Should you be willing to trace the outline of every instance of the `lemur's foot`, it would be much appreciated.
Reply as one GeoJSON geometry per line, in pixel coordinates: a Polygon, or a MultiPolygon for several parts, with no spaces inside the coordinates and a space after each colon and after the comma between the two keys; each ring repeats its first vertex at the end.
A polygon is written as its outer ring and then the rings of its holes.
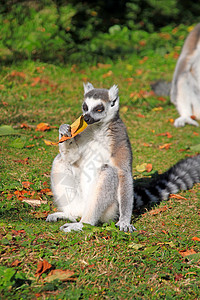
{"type": "Polygon", "coordinates": [[[186,125],[187,124],[193,125],[198,127],[199,126],[198,122],[197,122],[190,117],[186,117],[180,116],[182,117],[177,118],[174,123],[174,126],[177,127],[182,127],[186,125]]]}
{"type": "Polygon", "coordinates": [[[61,230],[65,232],[78,231],[82,231],[83,225],[83,223],[79,222],[75,222],[77,223],[67,223],[60,227],[61,230]]]}
{"type": "Polygon", "coordinates": [[[62,124],[59,128],[59,134],[60,138],[63,136],[71,137],[72,136],[71,133],[71,126],[68,124],[62,124]]]}
{"type": "Polygon", "coordinates": [[[116,226],[118,226],[120,230],[121,231],[128,232],[132,232],[137,230],[132,224],[128,224],[127,222],[122,221],[118,221],[116,224],[116,226]]]}

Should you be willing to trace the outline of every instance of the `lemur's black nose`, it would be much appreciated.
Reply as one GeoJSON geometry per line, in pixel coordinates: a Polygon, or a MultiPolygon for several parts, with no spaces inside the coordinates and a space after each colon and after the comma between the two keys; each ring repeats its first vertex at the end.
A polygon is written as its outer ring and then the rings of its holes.
{"type": "Polygon", "coordinates": [[[84,120],[87,124],[91,124],[95,122],[94,118],[92,118],[89,114],[85,114],[84,116],[84,120]]]}

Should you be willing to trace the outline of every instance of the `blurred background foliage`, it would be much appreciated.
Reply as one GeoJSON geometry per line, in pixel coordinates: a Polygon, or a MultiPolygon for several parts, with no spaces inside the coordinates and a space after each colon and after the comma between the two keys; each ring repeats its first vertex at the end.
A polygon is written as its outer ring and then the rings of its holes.
{"type": "Polygon", "coordinates": [[[130,53],[135,52],[144,56],[147,50],[156,51],[163,54],[169,53],[174,46],[178,44],[178,39],[180,39],[180,31],[183,30],[183,40],[187,34],[185,26],[180,27],[179,24],[190,25],[200,21],[200,2],[181,0],[120,0],[116,1],[112,0],[81,1],[69,0],[1,0],[0,7],[0,57],[3,62],[11,62],[21,59],[30,59],[60,63],[88,62],[103,61],[105,57],[113,59],[119,57],[124,57],[130,53]],[[179,26],[179,31],[178,36],[176,33],[176,26],[179,26]]]}

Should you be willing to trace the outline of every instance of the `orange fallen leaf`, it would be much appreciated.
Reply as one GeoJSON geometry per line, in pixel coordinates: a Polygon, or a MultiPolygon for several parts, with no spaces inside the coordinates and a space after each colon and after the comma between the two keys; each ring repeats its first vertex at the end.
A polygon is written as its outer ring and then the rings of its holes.
{"type": "Polygon", "coordinates": [[[160,133],[155,135],[158,136],[167,136],[168,138],[172,138],[172,135],[168,132],[164,132],[166,133],[160,133]]]}
{"type": "Polygon", "coordinates": [[[190,118],[194,120],[196,120],[196,116],[195,115],[191,115],[190,118]]]}
{"type": "Polygon", "coordinates": [[[165,234],[168,234],[168,232],[164,230],[161,231],[165,234]]]}
{"type": "Polygon", "coordinates": [[[169,197],[170,199],[174,199],[185,200],[189,200],[184,197],[180,195],[176,194],[170,194],[169,197]]]}
{"type": "Polygon", "coordinates": [[[200,241],[200,238],[196,237],[193,237],[192,240],[195,241],[200,241]]]}
{"type": "Polygon", "coordinates": [[[47,123],[39,123],[36,128],[36,131],[46,131],[50,129],[50,125],[47,123]]]}
{"type": "Polygon", "coordinates": [[[169,208],[166,206],[150,211],[149,214],[152,215],[156,215],[160,213],[164,212],[169,208]]]}
{"type": "Polygon", "coordinates": [[[166,98],[162,97],[158,97],[157,99],[162,102],[166,102],[166,98]]]}
{"type": "Polygon", "coordinates": [[[50,265],[44,258],[44,260],[39,262],[37,266],[37,269],[35,273],[36,274],[34,275],[39,277],[48,270],[50,270],[52,267],[51,263],[50,265]]]}
{"type": "Polygon", "coordinates": [[[21,263],[21,261],[20,261],[17,259],[13,261],[11,265],[11,267],[16,267],[20,265],[21,263]]]}
{"type": "Polygon", "coordinates": [[[172,144],[173,143],[167,143],[163,145],[159,145],[159,149],[163,150],[161,149],[167,149],[168,150],[172,144]]]}
{"type": "Polygon", "coordinates": [[[30,129],[32,127],[28,125],[29,124],[23,123],[21,124],[20,125],[21,128],[30,129]]]}
{"type": "Polygon", "coordinates": [[[184,257],[194,254],[198,253],[192,248],[189,250],[190,249],[184,250],[180,250],[179,253],[182,257],[184,257]]]}
{"type": "Polygon", "coordinates": [[[146,170],[147,172],[151,172],[153,167],[152,168],[152,164],[148,163],[146,166],[146,170]]]}
{"type": "Polygon", "coordinates": [[[23,181],[22,184],[24,188],[29,188],[31,184],[34,184],[28,181],[23,181]]]}
{"type": "Polygon", "coordinates": [[[62,136],[58,143],[64,142],[65,141],[76,136],[78,134],[82,132],[88,125],[84,120],[83,115],[81,115],[71,126],[71,137],[66,136],[62,136]]]}
{"type": "Polygon", "coordinates": [[[183,275],[181,274],[175,274],[175,282],[176,282],[182,279],[183,277],[183,275]]]}
{"type": "Polygon", "coordinates": [[[106,73],[101,76],[104,78],[106,78],[112,76],[113,72],[111,70],[106,73]]]}
{"type": "Polygon", "coordinates": [[[26,158],[21,160],[12,160],[15,162],[23,164],[29,164],[28,159],[29,161],[29,157],[26,158]]]}
{"type": "Polygon", "coordinates": [[[193,132],[193,135],[198,136],[199,136],[199,133],[195,132],[193,132]]]}

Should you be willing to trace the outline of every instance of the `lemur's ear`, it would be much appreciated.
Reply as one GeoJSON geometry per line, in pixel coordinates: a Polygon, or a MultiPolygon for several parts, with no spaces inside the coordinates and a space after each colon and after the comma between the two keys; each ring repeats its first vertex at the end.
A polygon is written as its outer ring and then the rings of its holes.
{"type": "Polygon", "coordinates": [[[95,88],[93,86],[92,84],[88,82],[89,83],[84,84],[83,82],[84,90],[84,95],[95,88]]]}
{"type": "Polygon", "coordinates": [[[111,101],[111,106],[114,106],[116,101],[118,98],[118,90],[119,92],[117,85],[113,85],[109,90],[108,92],[110,101],[111,101]]]}

